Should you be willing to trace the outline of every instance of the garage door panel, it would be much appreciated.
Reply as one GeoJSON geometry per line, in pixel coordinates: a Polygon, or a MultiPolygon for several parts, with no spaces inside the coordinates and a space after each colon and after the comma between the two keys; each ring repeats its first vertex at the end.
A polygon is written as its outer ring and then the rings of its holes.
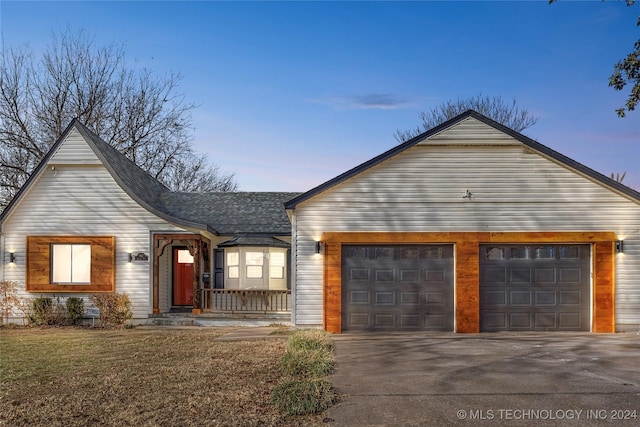
{"type": "Polygon", "coordinates": [[[421,327],[420,317],[419,313],[407,313],[399,315],[399,323],[400,321],[399,327],[403,329],[420,329],[421,327]]]}
{"type": "Polygon", "coordinates": [[[577,312],[578,313],[560,313],[558,320],[559,322],[559,326],[563,329],[568,330],[572,329],[576,330],[580,330],[583,321],[581,313],[577,312]]]}
{"type": "Polygon", "coordinates": [[[375,281],[376,283],[381,282],[394,282],[394,275],[395,271],[392,269],[376,269],[375,272],[375,281]]]}
{"type": "Polygon", "coordinates": [[[491,306],[506,307],[507,305],[507,296],[508,290],[486,290],[483,295],[484,297],[484,302],[487,306],[491,306]]]}
{"type": "Polygon", "coordinates": [[[427,282],[436,283],[438,282],[443,283],[446,281],[446,274],[443,268],[438,270],[427,270],[425,271],[426,279],[427,282]]]}
{"type": "Polygon", "coordinates": [[[590,318],[590,245],[482,245],[480,264],[480,331],[523,330],[557,330],[588,331],[590,318]],[[502,284],[500,271],[505,271],[505,280],[502,284]]]}
{"type": "Polygon", "coordinates": [[[378,313],[373,316],[374,321],[373,326],[374,329],[395,329],[396,327],[395,321],[395,316],[393,312],[389,312],[387,313],[378,313]]]}
{"type": "Polygon", "coordinates": [[[582,279],[581,274],[581,270],[578,268],[560,268],[559,271],[559,282],[562,284],[570,284],[581,283],[582,279]]]}
{"type": "Polygon", "coordinates": [[[418,290],[412,291],[402,291],[402,289],[399,293],[399,305],[420,305],[420,294],[418,290]]]}
{"type": "Polygon", "coordinates": [[[449,331],[453,330],[454,311],[453,306],[453,245],[352,246],[346,244],[343,248],[343,308],[343,329],[418,330],[432,330],[449,331]]]}
{"type": "Polygon", "coordinates": [[[400,271],[400,281],[403,282],[418,282],[419,280],[419,270],[417,269],[404,269],[400,271]]]}
{"type": "Polygon", "coordinates": [[[424,329],[431,330],[440,330],[446,327],[446,322],[447,320],[445,315],[439,314],[426,314],[425,317],[425,322],[424,329]]]}
{"type": "Polygon", "coordinates": [[[394,306],[396,305],[395,296],[395,291],[374,291],[374,305],[379,306],[385,306],[389,305],[394,306]]]}
{"type": "Polygon", "coordinates": [[[572,305],[578,306],[582,304],[583,300],[583,293],[579,290],[564,290],[559,292],[559,301],[561,305],[569,306],[572,305]]]}
{"type": "Polygon", "coordinates": [[[446,304],[447,296],[446,291],[424,291],[424,301],[426,305],[442,305],[446,304]]]}
{"type": "Polygon", "coordinates": [[[370,290],[363,290],[361,291],[355,290],[348,292],[349,297],[348,300],[350,304],[363,304],[367,305],[371,304],[370,294],[370,290]]]}
{"type": "Polygon", "coordinates": [[[517,290],[515,291],[510,291],[510,296],[509,300],[511,305],[520,306],[531,306],[532,302],[531,291],[523,291],[517,290]]]}
{"type": "Polygon", "coordinates": [[[513,313],[509,313],[509,326],[513,329],[517,329],[528,330],[532,328],[532,316],[528,313],[511,312],[513,313]]]}
{"type": "Polygon", "coordinates": [[[539,284],[556,284],[556,268],[535,268],[535,282],[539,284]]]}
{"type": "Polygon", "coordinates": [[[351,268],[348,270],[349,280],[352,281],[364,281],[368,282],[370,280],[369,273],[369,269],[359,268],[351,268]]]}
{"type": "Polygon", "coordinates": [[[556,324],[556,313],[549,312],[547,313],[534,313],[534,329],[556,329],[557,325],[556,324]]]}
{"type": "Polygon", "coordinates": [[[556,306],[556,294],[555,290],[548,290],[544,291],[534,291],[534,302],[536,306],[541,307],[548,306],[552,306],[552,307],[556,306]]]}
{"type": "Polygon", "coordinates": [[[483,316],[484,325],[487,329],[496,330],[505,330],[509,326],[509,322],[507,320],[508,313],[504,312],[496,312],[494,313],[486,313],[484,317],[483,316]]]}
{"type": "Polygon", "coordinates": [[[516,285],[521,284],[527,286],[531,284],[531,268],[511,268],[509,271],[509,276],[511,284],[516,285]]]}
{"type": "Polygon", "coordinates": [[[366,312],[362,313],[363,312],[358,312],[354,313],[348,313],[348,322],[355,327],[368,328],[370,323],[370,313],[366,312]]]}
{"type": "Polygon", "coordinates": [[[483,282],[489,286],[496,284],[502,285],[507,282],[507,272],[506,268],[502,267],[496,268],[487,268],[483,273],[483,282]]]}

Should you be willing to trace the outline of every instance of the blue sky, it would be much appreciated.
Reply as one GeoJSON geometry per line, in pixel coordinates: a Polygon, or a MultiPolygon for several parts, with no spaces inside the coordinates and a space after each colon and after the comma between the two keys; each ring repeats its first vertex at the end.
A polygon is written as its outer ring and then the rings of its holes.
{"type": "Polygon", "coordinates": [[[524,2],[355,2],[77,1],[0,1],[0,27],[5,48],[27,43],[38,52],[49,43],[51,32],[70,26],[89,30],[99,43],[123,42],[131,66],[178,72],[184,77],[180,88],[188,101],[199,105],[193,114],[195,147],[223,168],[235,172],[242,191],[306,191],[396,145],[394,130],[412,128],[419,124],[418,112],[428,110],[447,100],[482,94],[512,99],[538,117],[538,123],[522,133],[602,173],[627,172],[624,183],[640,191],[640,109],[620,120],[613,111],[624,103],[626,95],[607,87],[614,63],[629,53],[640,34],[637,24],[640,3],[628,8],[623,2],[561,2],[549,6],[546,1],[524,2]]]}

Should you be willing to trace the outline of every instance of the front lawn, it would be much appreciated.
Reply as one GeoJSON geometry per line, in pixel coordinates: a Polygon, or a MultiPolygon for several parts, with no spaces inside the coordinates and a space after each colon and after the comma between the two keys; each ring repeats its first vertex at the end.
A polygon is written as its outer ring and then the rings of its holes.
{"type": "Polygon", "coordinates": [[[293,417],[282,414],[270,402],[272,390],[283,377],[279,361],[285,353],[286,336],[262,340],[221,342],[213,340],[227,330],[219,328],[194,328],[181,329],[143,328],[113,330],[56,328],[34,329],[0,329],[0,425],[15,426],[85,426],[89,425],[124,426],[162,426],[219,425],[223,426],[282,425],[322,425],[323,415],[293,417]]]}

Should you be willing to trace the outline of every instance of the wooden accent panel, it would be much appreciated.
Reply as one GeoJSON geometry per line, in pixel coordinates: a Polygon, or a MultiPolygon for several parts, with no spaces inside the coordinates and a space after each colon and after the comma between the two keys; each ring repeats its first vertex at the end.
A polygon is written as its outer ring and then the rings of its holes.
{"type": "Polygon", "coordinates": [[[342,243],[325,243],[324,250],[325,254],[324,273],[324,278],[325,282],[324,286],[323,299],[324,314],[323,323],[324,329],[333,333],[341,333],[342,329],[342,304],[341,293],[342,275],[341,277],[342,243]]]}
{"type": "Polygon", "coordinates": [[[54,292],[58,293],[79,292],[115,292],[115,237],[109,236],[28,236],[27,240],[26,281],[26,291],[31,292],[54,292]],[[82,285],[70,284],[51,284],[51,244],[91,244],[91,283],[82,285]]]}
{"type": "Polygon", "coordinates": [[[479,245],[477,241],[471,240],[457,241],[455,246],[456,278],[456,331],[463,333],[475,333],[479,332],[480,307],[479,290],[479,245]]]}
{"type": "Polygon", "coordinates": [[[325,244],[323,290],[323,325],[328,332],[341,333],[341,284],[342,280],[341,261],[341,249],[343,244],[413,244],[450,243],[455,245],[456,255],[456,333],[474,333],[479,332],[480,303],[479,298],[479,245],[489,243],[593,243],[594,258],[593,273],[594,278],[593,293],[593,332],[615,332],[615,289],[614,242],[619,238],[612,232],[372,232],[325,232],[320,240],[325,244]]]}
{"type": "Polygon", "coordinates": [[[598,332],[611,333],[615,332],[615,244],[612,240],[611,242],[600,242],[595,244],[593,274],[594,279],[593,294],[593,323],[592,328],[593,332],[598,332]]]}

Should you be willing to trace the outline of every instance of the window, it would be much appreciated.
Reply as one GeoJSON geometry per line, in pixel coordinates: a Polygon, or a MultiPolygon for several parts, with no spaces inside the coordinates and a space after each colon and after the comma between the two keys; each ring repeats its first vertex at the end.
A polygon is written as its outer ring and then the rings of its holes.
{"type": "Polygon", "coordinates": [[[180,249],[179,251],[178,249],[178,263],[185,264],[193,264],[194,262],[194,257],[190,254],[189,250],[184,249],[180,249]]]}
{"type": "Polygon", "coordinates": [[[27,236],[26,281],[25,287],[27,292],[91,292],[113,292],[115,288],[116,245],[114,236],[27,236]]]}
{"type": "Polygon", "coordinates": [[[239,252],[227,252],[227,260],[228,278],[233,279],[239,279],[239,252]]]}
{"type": "Polygon", "coordinates": [[[485,255],[486,259],[504,259],[504,248],[496,247],[488,247],[487,246],[485,255]]]}
{"type": "Polygon", "coordinates": [[[263,269],[264,257],[263,252],[246,252],[245,256],[246,266],[246,277],[250,279],[253,278],[263,278],[263,269]]]}
{"type": "Polygon", "coordinates": [[[270,255],[270,278],[277,279],[284,279],[285,275],[284,273],[285,265],[285,254],[282,252],[271,252],[270,255]]]}
{"type": "Polygon", "coordinates": [[[56,284],[87,284],[91,282],[91,245],[87,244],[52,244],[51,247],[51,283],[56,284]]]}

